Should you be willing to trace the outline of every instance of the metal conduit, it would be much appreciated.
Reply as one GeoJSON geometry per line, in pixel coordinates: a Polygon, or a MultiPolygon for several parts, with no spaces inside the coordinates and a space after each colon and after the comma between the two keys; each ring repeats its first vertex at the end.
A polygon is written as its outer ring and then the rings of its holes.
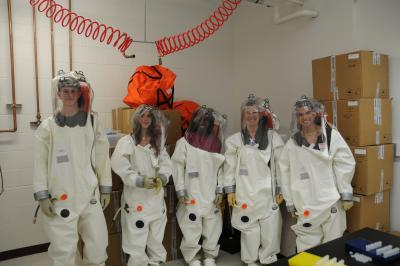
{"type": "Polygon", "coordinates": [[[33,20],[34,48],[34,52],[35,72],[35,78],[36,98],[36,121],[31,122],[30,124],[35,127],[39,126],[41,122],[40,106],[39,95],[40,97],[39,90],[38,70],[38,59],[37,50],[38,52],[37,44],[36,17],[36,13],[35,8],[32,7],[33,20]]]}
{"type": "Polygon", "coordinates": [[[11,0],[7,0],[8,10],[8,15],[9,33],[10,53],[11,67],[12,95],[12,103],[13,123],[13,127],[12,129],[0,130],[0,134],[2,132],[16,132],[17,130],[17,124],[16,111],[17,107],[16,102],[15,83],[14,62],[13,40],[12,15],[12,11],[11,0]]]}

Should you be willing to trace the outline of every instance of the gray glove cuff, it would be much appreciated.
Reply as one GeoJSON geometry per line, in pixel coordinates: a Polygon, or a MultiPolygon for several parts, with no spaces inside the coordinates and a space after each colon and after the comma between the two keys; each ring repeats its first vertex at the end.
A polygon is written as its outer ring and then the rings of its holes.
{"type": "Polygon", "coordinates": [[[234,185],[230,186],[228,186],[224,187],[224,190],[225,194],[232,193],[234,193],[236,189],[236,186],[234,185]]]}
{"type": "Polygon", "coordinates": [[[102,186],[100,185],[99,187],[100,193],[105,194],[111,194],[112,192],[112,186],[102,186]]]}
{"type": "Polygon", "coordinates": [[[44,191],[39,191],[34,193],[34,197],[35,201],[40,201],[38,200],[46,199],[50,198],[50,195],[48,190],[42,190],[44,191]]]}
{"type": "Polygon", "coordinates": [[[165,186],[167,184],[168,180],[168,176],[164,174],[162,174],[160,173],[159,175],[162,180],[163,185],[165,186]]]}
{"type": "Polygon", "coordinates": [[[294,205],[287,205],[286,207],[287,211],[291,213],[296,211],[296,210],[294,205]]]}
{"type": "Polygon", "coordinates": [[[343,193],[339,194],[341,195],[341,200],[348,201],[352,201],[353,199],[353,194],[351,193],[343,193]]]}
{"type": "Polygon", "coordinates": [[[182,197],[186,197],[187,195],[187,193],[185,189],[180,190],[176,191],[176,194],[178,198],[182,197]]]}
{"type": "Polygon", "coordinates": [[[224,194],[223,187],[216,187],[215,193],[218,194],[224,194]]]}
{"type": "Polygon", "coordinates": [[[143,188],[144,188],[144,176],[139,175],[139,176],[136,177],[136,187],[143,188]]]}

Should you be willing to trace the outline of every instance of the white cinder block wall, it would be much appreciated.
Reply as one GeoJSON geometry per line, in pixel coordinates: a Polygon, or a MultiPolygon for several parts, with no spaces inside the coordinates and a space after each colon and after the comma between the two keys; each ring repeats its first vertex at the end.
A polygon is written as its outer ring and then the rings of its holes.
{"type": "MultiPolygon", "coordinates": [[[[280,25],[274,25],[272,21],[272,10],[244,2],[234,17],[215,35],[199,46],[164,58],[164,64],[177,73],[176,88],[176,99],[189,99],[215,107],[230,116],[228,135],[239,129],[239,106],[248,93],[253,92],[260,96],[269,96],[273,108],[281,119],[283,134],[289,128],[293,101],[303,94],[312,94],[311,60],[323,56],[359,49],[370,49],[392,55],[390,82],[394,102],[393,131],[394,141],[400,142],[400,126],[397,118],[400,80],[395,77],[396,69],[400,71],[400,38],[398,33],[400,2],[396,0],[379,1],[375,0],[306,0],[306,7],[314,8],[320,12],[320,16],[314,20],[302,18],[280,25]]],[[[18,113],[18,133],[0,133],[0,164],[4,173],[6,191],[0,198],[0,252],[47,242],[40,223],[32,226],[32,218],[35,205],[32,198],[33,132],[28,123],[35,119],[32,11],[28,1],[13,0],[13,9],[17,102],[24,106],[18,113]]],[[[212,0],[146,0],[123,0],[117,1],[95,0],[75,0],[72,8],[79,13],[125,31],[138,40],[152,40],[182,31],[197,24],[210,15],[218,1],[212,0]]],[[[111,109],[122,105],[122,99],[126,92],[126,84],[135,67],[142,64],[157,64],[157,54],[154,46],[146,44],[134,44],[128,52],[137,54],[134,60],[124,59],[115,48],[78,36],[73,33],[73,68],[83,70],[88,77],[95,91],[94,108],[98,111],[105,126],[111,127],[111,109]]],[[[0,128],[11,128],[11,117],[4,104],[11,102],[10,85],[10,63],[8,45],[8,29],[6,1],[0,1],[0,128]]],[[[45,116],[51,114],[50,84],[51,76],[50,35],[49,21],[42,14],[38,14],[39,73],[41,108],[45,116]]],[[[56,69],[63,68],[68,71],[68,34],[66,30],[55,24],[56,58],[56,69]]],[[[400,201],[399,162],[395,162],[395,180],[392,192],[392,202],[400,201]]],[[[400,211],[392,204],[391,229],[400,230],[400,211]]],[[[57,1],[65,6],[67,0],[57,1]]],[[[288,5],[284,8],[289,11],[292,6],[288,5]]]]}
{"type": "MultiPolygon", "coordinates": [[[[235,98],[234,102],[239,103],[251,90],[260,96],[266,96],[270,97],[273,110],[281,117],[282,133],[287,133],[290,124],[292,107],[295,100],[304,94],[312,96],[312,74],[311,63],[312,59],[360,49],[372,50],[390,55],[390,70],[389,77],[391,98],[393,96],[393,142],[400,143],[400,123],[399,119],[400,85],[399,73],[400,69],[400,38],[398,31],[400,24],[400,1],[394,0],[381,1],[375,0],[307,0],[305,7],[319,11],[319,17],[315,19],[301,18],[278,25],[273,24],[273,10],[248,3],[244,3],[234,20],[234,66],[235,98]]],[[[391,230],[400,230],[400,210],[396,204],[400,201],[400,162],[397,157],[394,164],[394,181],[391,193],[391,230]]],[[[292,4],[286,4],[281,1],[287,13],[294,8],[292,4]]],[[[239,120],[236,116],[236,127],[239,120]]]]}
{"type": "MultiPolygon", "coordinates": [[[[33,132],[28,123],[35,120],[35,86],[32,20],[32,10],[28,0],[13,0],[13,14],[15,63],[17,102],[23,105],[17,116],[18,133],[0,133],[0,163],[4,177],[5,193],[0,196],[0,252],[48,242],[42,230],[41,217],[36,225],[31,224],[35,205],[32,194],[33,146],[33,132]]],[[[121,0],[117,1],[95,0],[72,0],[72,7],[75,12],[119,29],[126,32],[136,40],[147,40],[151,41],[186,30],[196,25],[209,16],[216,6],[216,2],[211,0],[146,0],[121,0]]],[[[172,69],[178,76],[175,85],[176,100],[189,99],[215,107],[224,112],[229,112],[229,106],[225,100],[232,90],[233,84],[231,80],[233,68],[233,41],[232,22],[227,22],[222,29],[205,43],[177,54],[166,57],[163,61],[164,65],[172,69]]],[[[126,53],[136,53],[136,59],[125,59],[116,48],[99,43],[72,33],[73,51],[73,68],[83,70],[91,83],[95,92],[94,109],[99,112],[103,123],[107,127],[111,127],[111,109],[123,105],[122,100],[126,93],[127,82],[137,66],[144,64],[148,65],[159,64],[155,45],[134,43],[126,53]]],[[[10,112],[6,110],[5,103],[11,103],[11,83],[7,12],[6,1],[0,1],[0,129],[12,128],[10,112]]],[[[40,97],[42,115],[45,117],[52,113],[50,91],[51,71],[50,34],[50,22],[41,12],[37,16],[40,97]]],[[[61,68],[69,71],[68,42],[68,31],[55,23],[55,49],[56,71],[61,68]]],[[[57,2],[67,7],[67,0],[57,2]]]]}

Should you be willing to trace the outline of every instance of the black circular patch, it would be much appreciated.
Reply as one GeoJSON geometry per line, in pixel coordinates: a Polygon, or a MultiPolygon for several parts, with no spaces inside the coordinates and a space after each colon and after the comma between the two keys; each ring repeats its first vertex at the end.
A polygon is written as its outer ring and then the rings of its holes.
{"type": "Polygon", "coordinates": [[[245,223],[249,222],[249,217],[247,216],[242,216],[241,219],[241,221],[245,223]]]}
{"type": "Polygon", "coordinates": [[[136,222],[136,227],[139,228],[143,228],[144,226],[144,222],[140,220],[136,222]]]}
{"type": "Polygon", "coordinates": [[[305,223],[304,222],[303,227],[307,227],[307,228],[312,226],[312,224],[310,223],[305,223]]]}
{"type": "Polygon", "coordinates": [[[332,207],[331,209],[331,213],[337,213],[337,208],[336,207],[332,207]]]}
{"type": "Polygon", "coordinates": [[[278,205],[274,204],[272,206],[272,210],[277,210],[278,209],[278,205]]]}
{"type": "Polygon", "coordinates": [[[65,218],[69,217],[70,213],[71,212],[67,209],[62,209],[60,213],[61,217],[65,218]]]}
{"type": "Polygon", "coordinates": [[[192,221],[196,221],[197,218],[195,214],[194,213],[190,213],[189,215],[189,219],[192,221]]]}

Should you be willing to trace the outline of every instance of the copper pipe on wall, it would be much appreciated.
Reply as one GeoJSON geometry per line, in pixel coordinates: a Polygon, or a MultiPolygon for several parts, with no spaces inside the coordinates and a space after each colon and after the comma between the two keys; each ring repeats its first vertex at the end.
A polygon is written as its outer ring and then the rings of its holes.
{"type": "Polygon", "coordinates": [[[54,43],[54,25],[53,20],[54,19],[50,18],[50,22],[51,38],[51,54],[52,70],[52,78],[56,77],[55,76],[55,64],[54,43]]]}
{"type": "Polygon", "coordinates": [[[38,59],[37,50],[38,52],[37,44],[37,40],[36,21],[36,12],[34,7],[32,7],[33,21],[34,44],[34,51],[35,71],[35,76],[36,96],[36,121],[30,122],[31,126],[35,126],[35,127],[39,126],[41,122],[40,106],[39,95],[40,97],[39,90],[38,71],[38,59]]]}
{"type": "Polygon", "coordinates": [[[13,42],[13,38],[12,17],[12,13],[11,0],[7,0],[8,8],[8,14],[9,32],[10,52],[11,67],[11,71],[12,91],[12,100],[13,120],[13,129],[4,130],[0,130],[0,132],[16,132],[17,130],[17,124],[16,111],[17,107],[16,103],[15,86],[15,82],[14,63],[14,59],[13,42]]]}
{"type": "MultiPolygon", "coordinates": [[[[72,71],[72,33],[69,29],[68,33],[69,31],[69,63],[70,71],[72,71]]],[[[69,10],[71,11],[72,7],[71,0],[68,1],[69,10]]]]}

